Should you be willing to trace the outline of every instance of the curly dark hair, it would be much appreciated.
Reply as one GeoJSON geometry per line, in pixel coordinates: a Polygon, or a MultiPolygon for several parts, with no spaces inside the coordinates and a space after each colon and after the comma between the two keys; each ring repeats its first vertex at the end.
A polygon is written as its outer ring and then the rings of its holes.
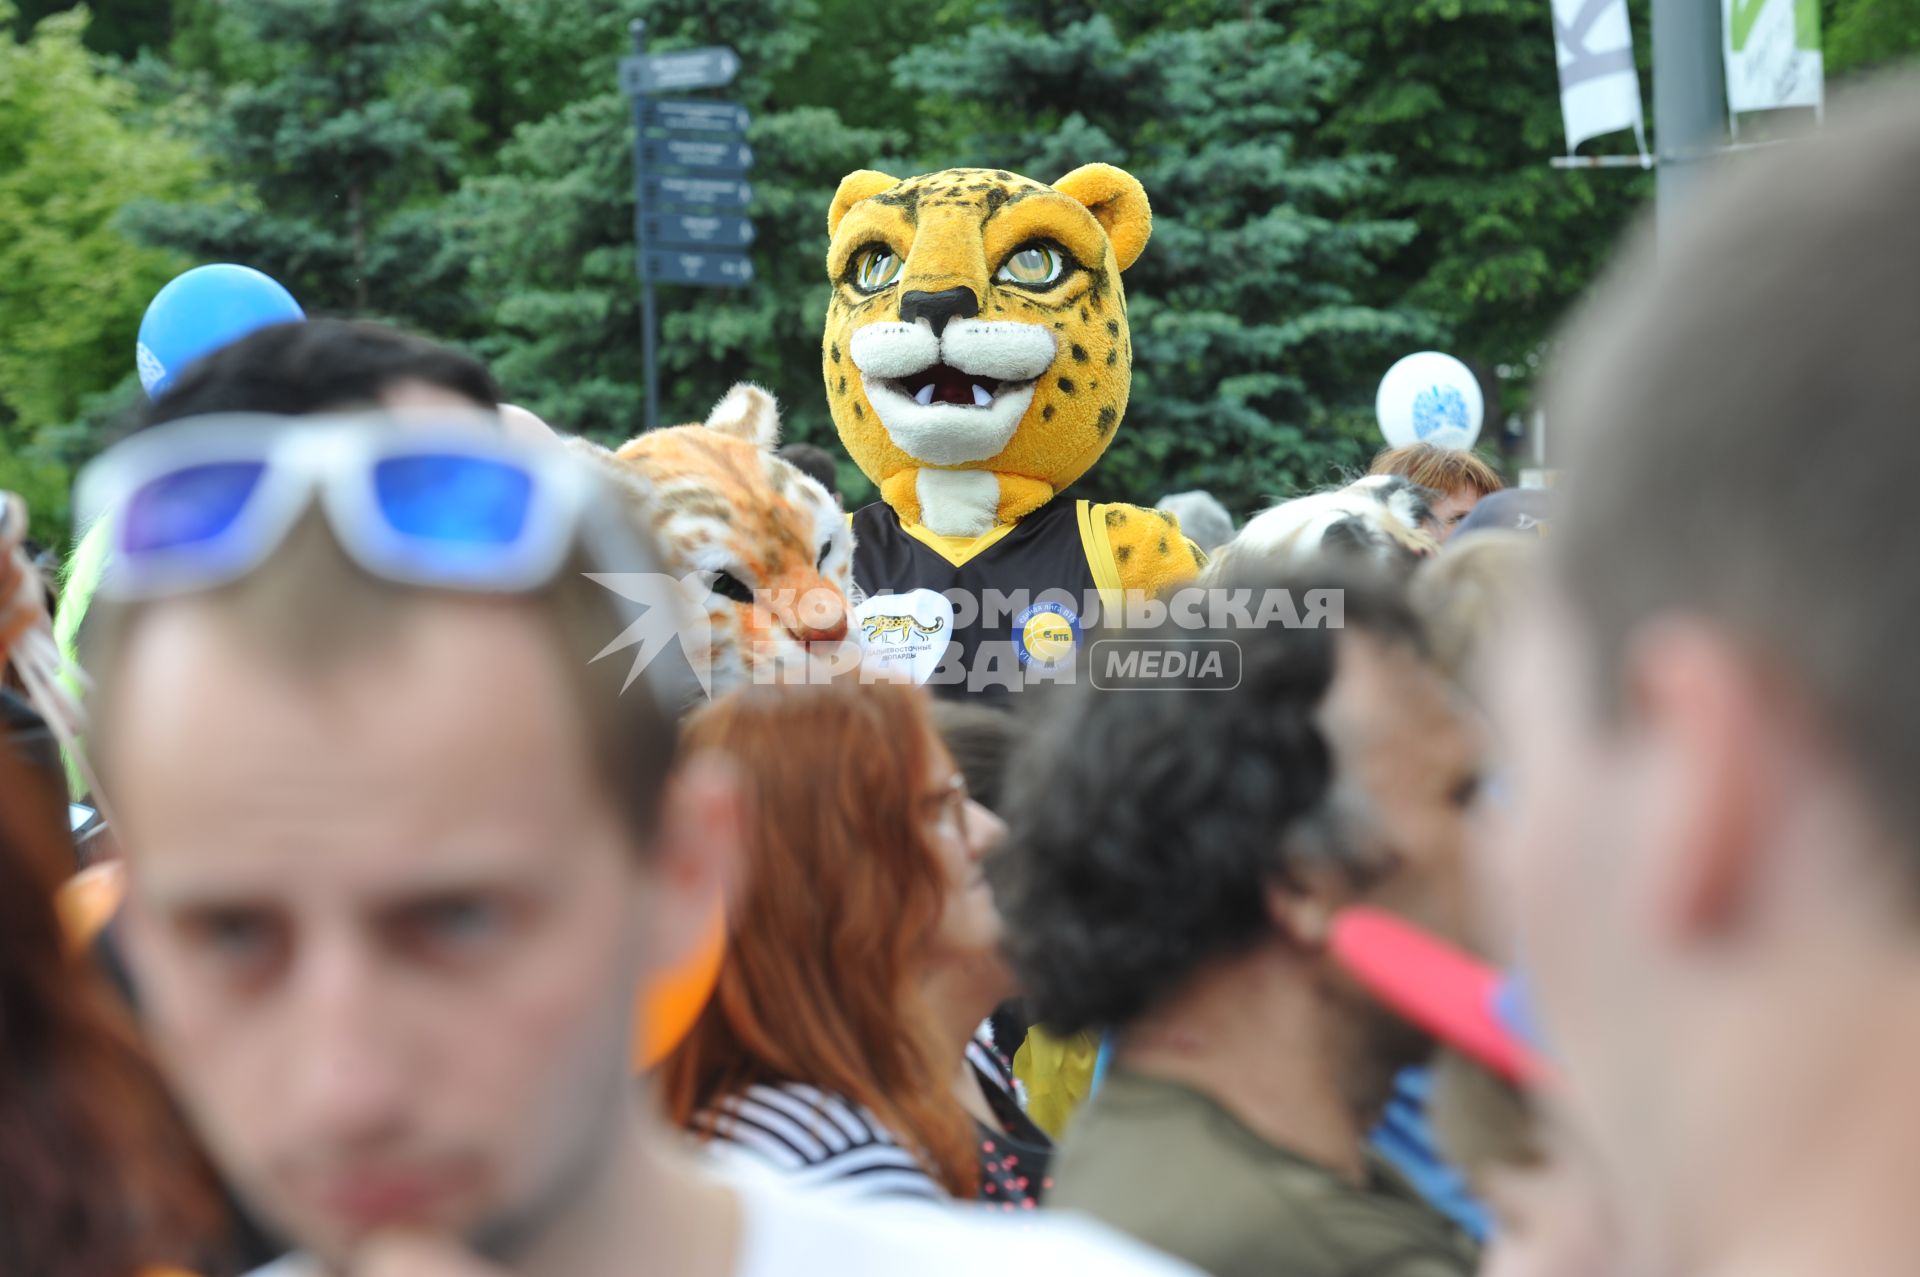
{"type": "MultiPolygon", "coordinates": [[[[1337,634],[1329,626],[1129,630],[1125,636],[1188,651],[1231,638],[1242,651],[1239,684],[1228,691],[1190,677],[1106,691],[1088,684],[1057,689],[1030,719],[1030,731],[1008,770],[1004,815],[1011,831],[989,870],[1007,930],[1007,951],[1036,1019],[1061,1032],[1126,1025],[1162,1000],[1208,962],[1243,951],[1272,933],[1263,889],[1293,878],[1304,857],[1325,857],[1357,877],[1367,868],[1331,817],[1332,758],[1315,717],[1334,675],[1337,634]]],[[[1285,589],[1295,601],[1320,588],[1343,591],[1343,626],[1389,641],[1423,646],[1417,621],[1395,585],[1376,579],[1308,569],[1286,576],[1221,581],[1225,589],[1285,589]]]]}

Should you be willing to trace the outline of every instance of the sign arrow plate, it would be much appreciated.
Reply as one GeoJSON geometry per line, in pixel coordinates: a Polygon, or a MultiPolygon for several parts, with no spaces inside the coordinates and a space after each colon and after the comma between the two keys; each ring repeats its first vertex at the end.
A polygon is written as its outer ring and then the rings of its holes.
{"type": "Polygon", "coordinates": [[[648,246],[663,246],[709,248],[744,248],[754,242],[755,230],[752,221],[745,217],[676,213],[650,213],[643,218],[642,234],[648,246]]]}
{"type": "Polygon", "coordinates": [[[729,101],[693,99],[660,99],[647,101],[642,107],[643,122],[648,126],[672,130],[744,133],[750,122],[749,113],[740,103],[729,101]]]}
{"type": "Polygon", "coordinates": [[[752,282],[753,270],[751,258],[745,255],[680,251],[651,251],[646,254],[647,273],[655,282],[731,288],[744,287],[752,282]]]}
{"type": "Polygon", "coordinates": [[[647,205],[651,206],[667,204],[686,204],[736,208],[745,208],[751,203],[752,185],[744,180],[683,176],[662,176],[649,174],[644,181],[647,205]]]}
{"type": "Polygon", "coordinates": [[[743,174],[752,167],[754,157],[751,147],[741,141],[697,139],[670,137],[645,139],[640,143],[643,160],[648,165],[667,165],[698,169],[717,174],[743,174]]]}
{"type": "Polygon", "coordinates": [[[631,95],[724,86],[734,79],[740,68],[740,59],[732,48],[725,46],[711,46],[701,48],[623,58],[620,64],[620,83],[622,91],[631,95]]]}

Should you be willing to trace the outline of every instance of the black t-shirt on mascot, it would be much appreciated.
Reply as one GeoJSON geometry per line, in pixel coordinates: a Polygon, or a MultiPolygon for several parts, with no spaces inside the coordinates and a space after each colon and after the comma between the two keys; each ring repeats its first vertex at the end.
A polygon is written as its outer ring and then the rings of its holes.
{"type": "Polygon", "coordinates": [[[1096,581],[1086,500],[1056,500],[955,561],[948,546],[937,546],[903,525],[883,502],[864,507],[851,517],[855,538],[854,577],[868,597],[892,591],[902,599],[899,613],[866,615],[867,643],[874,650],[922,648],[927,663],[939,662],[926,683],[936,695],[992,701],[1002,700],[1027,682],[1060,673],[1076,658],[1090,600],[1098,607],[1100,581],[1096,581]]]}

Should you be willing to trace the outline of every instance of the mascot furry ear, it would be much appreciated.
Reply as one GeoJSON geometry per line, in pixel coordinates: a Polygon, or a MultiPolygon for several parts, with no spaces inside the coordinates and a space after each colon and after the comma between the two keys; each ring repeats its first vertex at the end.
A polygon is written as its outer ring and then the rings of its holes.
{"type": "Polygon", "coordinates": [[[1077,168],[1055,182],[1053,188],[1084,204],[1108,233],[1120,270],[1129,269],[1145,248],[1151,232],[1151,211],[1144,188],[1133,176],[1111,165],[1096,163],[1077,168]]]}
{"type": "Polygon", "coordinates": [[[704,423],[706,428],[750,443],[764,451],[771,451],[779,442],[781,427],[777,402],[771,394],[757,384],[742,382],[735,385],[717,402],[704,423]]]}
{"type": "MultiPolygon", "coordinates": [[[[1122,425],[1130,391],[1131,337],[1121,275],[1145,250],[1153,223],[1148,197],[1136,178],[1111,165],[1089,163],[1050,185],[1000,169],[953,169],[901,180],[865,169],[846,176],[828,208],[830,298],[822,342],[822,370],[834,422],[851,457],[879,489],[884,503],[855,513],[856,583],[862,592],[1058,590],[1079,598],[1093,592],[1116,608],[1127,590],[1151,592],[1196,573],[1201,557],[1167,514],[1138,507],[1054,500],[1100,458],[1122,425]]],[[[1019,648],[1024,669],[1033,651],[1071,652],[1080,634],[1078,614],[1019,648]]],[[[989,638],[1005,643],[1005,632],[979,622],[955,633],[964,660],[989,638]]]]}
{"type": "Polygon", "coordinates": [[[899,179],[874,170],[857,170],[841,180],[829,210],[828,221],[828,237],[834,236],[847,212],[856,204],[897,184],[899,179]]]}

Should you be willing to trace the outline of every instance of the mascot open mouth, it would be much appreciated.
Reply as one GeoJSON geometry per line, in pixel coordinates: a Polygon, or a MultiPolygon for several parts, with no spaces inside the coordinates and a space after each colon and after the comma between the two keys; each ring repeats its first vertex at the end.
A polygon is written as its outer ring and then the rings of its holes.
{"type": "Polygon", "coordinates": [[[987,460],[1001,451],[1013,436],[1032,401],[1036,381],[1052,364],[1059,348],[1052,332],[1041,325],[1002,321],[955,320],[937,337],[925,323],[876,322],[854,332],[849,350],[873,409],[893,442],[916,460],[931,466],[955,466],[987,460]]]}
{"type": "Polygon", "coordinates": [[[982,408],[990,407],[1002,384],[998,378],[968,374],[945,364],[938,364],[907,378],[892,379],[886,386],[891,391],[907,394],[917,405],[926,406],[936,403],[982,408]]]}

